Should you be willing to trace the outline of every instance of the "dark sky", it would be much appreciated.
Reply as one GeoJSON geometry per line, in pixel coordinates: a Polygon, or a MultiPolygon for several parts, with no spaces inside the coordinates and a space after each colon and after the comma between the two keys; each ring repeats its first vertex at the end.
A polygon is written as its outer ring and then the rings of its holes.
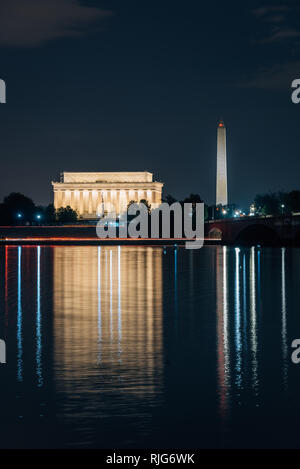
{"type": "Polygon", "coordinates": [[[215,196],[216,128],[218,119],[223,118],[227,127],[228,151],[229,201],[244,205],[249,204],[257,192],[300,189],[300,141],[299,136],[300,106],[291,102],[291,80],[300,77],[300,17],[299,2],[214,1],[138,0],[85,1],[69,0],[2,0],[0,8],[0,77],[7,83],[7,104],[0,107],[1,171],[0,198],[12,191],[21,191],[43,205],[52,201],[51,180],[58,180],[60,171],[153,171],[156,179],[165,181],[165,192],[180,198],[194,191],[209,203],[213,203],[215,196]]]}

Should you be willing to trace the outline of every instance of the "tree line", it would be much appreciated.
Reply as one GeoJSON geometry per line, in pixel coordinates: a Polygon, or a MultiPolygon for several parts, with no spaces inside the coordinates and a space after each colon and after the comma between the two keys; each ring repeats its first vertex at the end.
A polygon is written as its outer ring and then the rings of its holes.
{"type": "MultiPolygon", "coordinates": [[[[58,208],[57,211],[52,203],[46,206],[40,206],[35,204],[32,199],[20,193],[14,192],[5,197],[0,205],[0,225],[43,224],[72,223],[78,221],[78,214],[70,206],[58,208]]],[[[289,192],[272,192],[264,194],[259,194],[255,196],[253,204],[256,215],[260,216],[288,214],[300,212],[300,191],[294,190],[289,192]]],[[[230,218],[234,216],[237,207],[234,203],[225,207],[204,204],[205,220],[221,218],[230,218]]],[[[162,201],[171,205],[175,202],[186,203],[190,203],[194,206],[198,203],[204,203],[199,194],[192,194],[181,200],[176,199],[171,195],[166,195],[162,201]]],[[[145,204],[149,212],[151,211],[151,205],[144,199],[139,202],[145,204]]],[[[130,200],[128,206],[136,202],[130,200]]]]}
{"type": "Polygon", "coordinates": [[[42,224],[69,223],[76,222],[78,217],[76,212],[69,206],[64,208],[60,207],[57,211],[52,203],[45,207],[36,205],[30,198],[20,193],[12,193],[4,198],[2,203],[0,205],[0,225],[42,224]]]}
{"type": "MultiPolygon", "coordinates": [[[[0,206],[0,225],[22,225],[31,224],[40,225],[45,224],[68,223],[76,222],[78,219],[78,213],[69,206],[55,209],[53,203],[45,206],[36,205],[32,199],[18,192],[13,192],[4,198],[0,206]]],[[[203,202],[201,198],[198,194],[189,194],[191,195],[178,202],[183,203],[192,203],[193,207],[197,203],[203,202]]],[[[179,201],[170,195],[167,195],[163,201],[171,205],[173,203],[179,201]]],[[[146,205],[149,214],[151,210],[151,204],[145,199],[143,199],[138,202],[146,205]]],[[[139,203],[133,200],[129,202],[128,207],[133,203],[139,203]]],[[[205,204],[206,217],[207,219],[208,208],[205,204]]]]}
{"type": "Polygon", "coordinates": [[[269,215],[276,215],[296,213],[300,213],[300,191],[294,190],[290,192],[276,192],[256,195],[254,202],[255,210],[258,215],[266,216],[269,215]]]}

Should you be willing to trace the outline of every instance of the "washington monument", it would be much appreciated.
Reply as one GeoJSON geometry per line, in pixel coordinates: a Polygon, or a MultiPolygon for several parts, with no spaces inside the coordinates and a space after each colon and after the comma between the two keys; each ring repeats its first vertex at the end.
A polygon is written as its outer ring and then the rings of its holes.
{"type": "Polygon", "coordinates": [[[216,205],[228,205],[227,182],[227,165],[226,142],[226,128],[224,122],[220,121],[218,125],[217,136],[217,169],[216,192],[216,205]]]}

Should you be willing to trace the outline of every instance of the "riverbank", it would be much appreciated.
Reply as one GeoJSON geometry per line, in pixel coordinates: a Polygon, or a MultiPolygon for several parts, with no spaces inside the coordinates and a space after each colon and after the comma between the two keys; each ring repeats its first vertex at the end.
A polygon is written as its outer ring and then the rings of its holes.
{"type": "MultiPolygon", "coordinates": [[[[141,238],[137,239],[129,238],[111,238],[101,239],[97,237],[96,227],[92,225],[65,225],[63,226],[26,226],[0,227],[0,245],[90,245],[125,245],[158,246],[165,246],[184,245],[188,240],[184,238],[176,239],[172,238],[168,239],[163,239],[141,238]]],[[[206,244],[220,244],[220,240],[214,240],[210,239],[205,241],[206,244]]]]}

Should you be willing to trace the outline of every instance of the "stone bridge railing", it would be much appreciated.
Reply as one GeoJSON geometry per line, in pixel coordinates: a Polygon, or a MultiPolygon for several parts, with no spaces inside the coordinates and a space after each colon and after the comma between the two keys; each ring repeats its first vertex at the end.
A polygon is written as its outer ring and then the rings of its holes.
{"type": "Polygon", "coordinates": [[[300,214],[294,214],[274,217],[270,216],[266,217],[245,217],[229,219],[212,220],[205,223],[205,238],[220,239],[225,243],[230,244],[240,243],[255,244],[277,244],[300,245],[300,214]]]}

